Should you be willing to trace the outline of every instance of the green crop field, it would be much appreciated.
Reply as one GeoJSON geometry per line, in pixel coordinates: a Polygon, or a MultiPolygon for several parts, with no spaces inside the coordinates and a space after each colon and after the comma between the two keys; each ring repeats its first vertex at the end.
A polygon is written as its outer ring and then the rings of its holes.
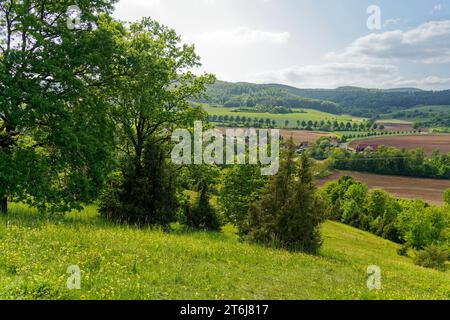
{"type": "Polygon", "coordinates": [[[5,299],[450,299],[450,271],[442,272],[415,266],[410,258],[397,256],[397,245],[369,234],[338,223],[328,222],[323,225],[324,245],[319,256],[313,256],[266,248],[239,242],[232,228],[228,227],[221,233],[208,233],[204,232],[188,233],[179,229],[171,233],[161,232],[114,225],[101,220],[93,206],[80,213],[73,213],[64,218],[45,219],[32,210],[20,205],[12,205],[9,214],[0,218],[0,298],[5,299]],[[382,273],[382,290],[371,291],[366,287],[368,265],[379,265],[382,273]],[[66,272],[69,265],[77,265],[81,270],[81,290],[68,290],[66,284],[69,276],[66,272]]]}
{"type": "Polygon", "coordinates": [[[289,121],[288,127],[294,128],[297,127],[297,121],[323,121],[354,122],[360,122],[366,119],[354,117],[347,115],[336,115],[315,110],[309,109],[302,109],[303,112],[292,113],[288,114],[255,113],[251,112],[235,112],[233,108],[218,107],[214,107],[203,105],[203,108],[209,115],[241,117],[264,119],[268,118],[277,122],[277,126],[285,127],[285,120],[289,121]]]}

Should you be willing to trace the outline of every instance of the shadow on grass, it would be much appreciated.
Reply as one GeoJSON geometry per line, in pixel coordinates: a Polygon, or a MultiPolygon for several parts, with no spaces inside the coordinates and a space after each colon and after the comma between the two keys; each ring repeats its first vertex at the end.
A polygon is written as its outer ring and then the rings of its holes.
{"type": "Polygon", "coordinates": [[[95,206],[87,206],[83,211],[75,211],[65,214],[52,214],[42,213],[35,209],[21,203],[11,203],[7,214],[0,215],[0,223],[4,224],[15,225],[23,227],[38,228],[44,225],[50,224],[57,225],[88,226],[110,226],[112,225],[100,217],[95,206]]]}
{"type": "Polygon", "coordinates": [[[73,227],[119,228],[132,229],[141,230],[145,232],[154,232],[163,231],[164,233],[199,238],[205,238],[217,240],[238,240],[236,228],[230,225],[223,226],[221,231],[214,232],[208,231],[201,231],[189,229],[179,223],[174,223],[170,226],[170,230],[163,230],[160,228],[140,227],[132,224],[123,224],[111,221],[101,217],[95,205],[87,206],[82,211],[74,211],[64,214],[49,214],[43,213],[22,203],[11,203],[7,215],[0,215],[0,224],[5,224],[31,228],[40,228],[46,225],[63,225],[73,227]]]}

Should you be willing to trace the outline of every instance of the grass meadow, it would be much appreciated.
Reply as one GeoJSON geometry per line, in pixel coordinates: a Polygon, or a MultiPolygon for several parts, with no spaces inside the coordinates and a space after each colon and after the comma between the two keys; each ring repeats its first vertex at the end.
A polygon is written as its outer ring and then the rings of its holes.
{"type": "Polygon", "coordinates": [[[307,121],[330,121],[347,122],[351,121],[360,122],[365,119],[344,115],[336,115],[315,110],[309,109],[303,109],[303,112],[296,112],[288,114],[275,114],[267,113],[245,112],[235,112],[233,108],[218,107],[214,107],[203,105],[202,107],[209,115],[241,117],[264,119],[268,118],[276,121],[278,127],[285,127],[285,120],[289,121],[289,128],[297,128],[297,121],[307,121]]]}
{"type": "Polygon", "coordinates": [[[240,242],[233,227],[227,226],[221,233],[187,232],[178,226],[170,233],[114,225],[101,219],[93,205],[81,212],[75,212],[63,217],[49,219],[22,205],[12,204],[9,214],[0,218],[0,299],[450,299],[450,271],[442,272],[415,266],[410,258],[397,255],[398,245],[369,234],[335,222],[326,222],[323,226],[324,245],[319,256],[313,256],[266,248],[240,242]],[[368,265],[378,265],[382,271],[382,289],[371,291],[366,287],[368,265]],[[68,277],[67,268],[71,265],[78,265],[81,271],[81,290],[69,290],[66,285],[68,277]]]}

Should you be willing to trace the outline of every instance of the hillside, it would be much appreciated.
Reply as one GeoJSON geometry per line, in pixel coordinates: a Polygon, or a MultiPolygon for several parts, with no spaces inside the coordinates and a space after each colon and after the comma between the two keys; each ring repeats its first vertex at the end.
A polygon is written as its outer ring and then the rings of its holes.
{"type": "Polygon", "coordinates": [[[67,218],[48,220],[41,218],[28,209],[14,205],[9,215],[0,217],[0,299],[59,298],[78,299],[450,299],[449,270],[445,273],[414,266],[410,258],[401,257],[396,254],[397,245],[369,234],[338,223],[328,222],[323,225],[324,245],[320,256],[315,257],[302,254],[264,248],[239,242],[232,229],[227,227],[223,233],[185,233],[179,230],[169,234],[153,231],[115,226],[101,221],[92,207],[81,213],[73,213],[67,218]],[[366,270],[369,265],[379,265],[382,271],[382,291],[369,291],[366,286],[367,275],[366,270]],[[68,265],[77,265],[82,269],[81,290],[66,290],[67,270],[68,265]]]}
{"type": "Polygon", "coordinates": [[[428,91],[412,88],[399,88],[384,90],[360,88],[356,87],[342,87],[335,89],[301,89],[285,85],[272,84],[231,83],[218,81],[207,89],[208,100],[199,101],[231,107],[253,107],[257,104],[262,104],[274,106],[283,106],[291,108],[307,108],[337,114],[349,114],[364,117],[373,117],[413,107],[419,105],[450,105],[450,90],[442,91],[428,91]]]}
{"type": "Polygon", "coordinates": [[[450,127],[450,105],[441,105],[435,106],[431,105],[429,106],[419,106],[389,113],[387,114],[381,115],[382,118],[389,119],[401,120],[420,123],[420,125],[432,127],[450,127]]]}

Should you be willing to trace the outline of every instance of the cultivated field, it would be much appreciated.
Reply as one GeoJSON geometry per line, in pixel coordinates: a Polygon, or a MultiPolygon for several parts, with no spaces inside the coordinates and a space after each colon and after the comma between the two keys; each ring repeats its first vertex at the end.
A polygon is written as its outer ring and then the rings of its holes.
{"type": "Polygon", "coordinates": [[[409,132],[414,131],[413,125],[412,123],[391,121],[387,122],[381,121],[377,123],[384,125],[385,128],[384,131],[393,132],[409,132]]]}
{"type": "Polygon", "coordinates": [[[374,143],[372,144],[383,145],[397,148],[414,149],[423,148],[428,155],[431,155],[432,152],[437,150],[443,153],[447,153],[450,152],[450,134],[423,134],[421,135],[395,136],[388,136],[375,138],[371,138],[363,140],[357,140],[350,143],[350,148],[355,148],[359,144],[374,143]]]}
{"type": "Polygon", "coordinates": [[[304,142],[312,143],[318,140],[319,138],[324,137],[337,137],[334,133],[318,131],[314,131],[294,130],[280,130],[280,134],[284,139],[288,139],[292,137],[294,141],[294,143],[298,144],[304,142]]]}
{"type": "Polygon", "coordinates": [[[202,107],[209,115],[241,117],[264,119],[268,118],[277,122],[277,126],[285,127],[285,121],[289,121],[288,127],[293,128],[297,127],[297,121],[327,121],[350,122],[360,122],[364,119],[346,115],[336,115],[315,110],[309,109],[302,109],[303,112],[292,113],[288,114],[280,114],[245,112],[235,112],[233,108],[217,107],[213,107],[202,105],[202,107]]]}
{"type": "Polygon", "coordinates": [[[322,186],[327,182],[338,179],[344,176],[350,176],[359,181],[367,184],[372,189],[382,189],[392,194],[393,196],[405,199],[422,199],[430,204],[441,205],[443,204],[443,194],[446,189],[450,188],[450,181],[448,180],[428,179],[381,175],[355,172],[339,171],[319,181],[317,185],[322,186]]]}
{"type": "MultiPolygon", "coordinates": [[[[280,135],[285,139],[293,138],[295,144],[299,144],[303,142],[313,143],[322,137],[333,137],[337,136],[334,133],[318,131],[293,130],[283,129],[281,130],[280,131],[280,135]]],[[[239,129],[237,128],[231,128],[217,127],[217,129],[224,133],[228,129],[239,129]]]]}

